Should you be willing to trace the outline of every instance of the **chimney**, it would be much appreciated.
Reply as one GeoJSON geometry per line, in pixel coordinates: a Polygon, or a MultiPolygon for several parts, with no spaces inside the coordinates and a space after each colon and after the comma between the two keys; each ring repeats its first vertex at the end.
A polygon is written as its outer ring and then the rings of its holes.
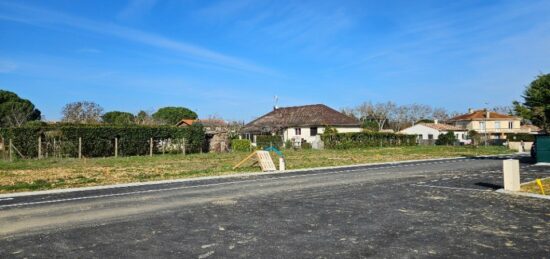
{"type": "Polygon", "coordinates": [[[438,120],[436,119],[434,119],[434,124],[438,124],[438,120]]]}
{"type": "Polygon", "coordinates": [[[490,117],[490,111],[488,110],[485,111],[486,115],[486,118],[489,119],[490,117]]]}
{"type": "Polygon", "coordinates": [[[468,111],[469,114],[473,114],[474,112],[475,111],[471,108],[469,108],[468,111]]]}

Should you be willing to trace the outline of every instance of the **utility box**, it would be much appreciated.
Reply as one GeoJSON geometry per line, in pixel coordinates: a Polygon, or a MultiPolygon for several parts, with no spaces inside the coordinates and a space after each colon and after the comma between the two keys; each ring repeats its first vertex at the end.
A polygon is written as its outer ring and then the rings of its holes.
{"type": "Polygon", "coordinates": [[[536,152],[536,157],[537,163],[550,163],[550,136],[546,135],[536,136],[536,148],[535,146],[536,152]]]}

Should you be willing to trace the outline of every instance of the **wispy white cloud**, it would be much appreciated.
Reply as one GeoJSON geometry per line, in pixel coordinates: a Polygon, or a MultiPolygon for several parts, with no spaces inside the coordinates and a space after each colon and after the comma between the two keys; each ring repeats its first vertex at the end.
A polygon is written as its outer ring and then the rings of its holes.
{"type": "Polygon", "coordinates": [[[5,60],[0,60],[0,73],[10,73],[14,71],[18,68],[18,65],[15,63],[11,61],[5,60]]]}
{"type": "Polygon", "coordinates": [[[305,50],[317,56],[329,56],[340,47],[340,40],[338,36],[354,28],[356,16],[345,5],[328,3],[301,1],[262,1],[236,0],[234,1],[222,1],[214,3],[197,12],[196,18],[203,22],[222,22],[225,28],[233,28],[227,33],[240,38],[247,38],[255,44],[268,45],[274,45],[278,48],[290,47],[305,50]]]}
{"type": "Polygon", "coordinates": [[[135,18],[143,15],[149,12],[156,5],[158,1],[156,0],[130,0],[126,6],[118,13],[117,18],[125,20],[135,18]]]}
{"type": "Polygon", "coordinates": [[[196,60],[231,69],[271,75],[279,75],[276,71],[253,63],[243,59],[227,55],[198,46],[139,30],[110,23],[97,22],[92,20],[77,17],[49,10],[28,6],[6,3],[0,3],[2,9],[0,12],[0,19],[7,20],[45,27],[52,25],[70,27],[78,29],[111,36],[146,45],[162,49],[173,51],[181,56],[192,60],[196,60]]]}

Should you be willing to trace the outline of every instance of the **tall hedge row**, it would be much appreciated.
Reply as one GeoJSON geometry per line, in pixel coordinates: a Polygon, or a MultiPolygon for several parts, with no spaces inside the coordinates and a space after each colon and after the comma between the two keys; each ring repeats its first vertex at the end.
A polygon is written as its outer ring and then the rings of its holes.
{"type": "Polygon", "coordinates": [[[78,156],[78,146],[79,138],[82,138],[82,155],[86,157],[97,157],[110,156],[114,155],[114,150],[115,138],[118,138],[118,148],[120,156],[141,155],[148,154],[150,148],[149,141],[152,137],[154,142],[153,148],[153,152],[157,153],[161,152],[160,148],[161,144],[170,145],[179,144],[185,138],[187,152],[198,152],[202,148],[205,138],[204,131],[199,124],[184,128],[164,126],[155,127],[145,126],[114,126],[92,125],[62,125],[35,127],[9,128],[4,128],[0,129],[0,133],[7,145],[8,140],[12,139],[13,144],[25,157],[37,157],[38,153],[38,137],[40,136],[42,140],[42,151],[46,152],[54,150],[54,138],[56,144],[55,148],[57,152],[63,156],[74,157],[78,156]]]}
{"type": "Polygon", "coordinates": [[[390,133],[368,132],[360,132],[356,133],[345,133],[325,134],[321,136],[324,143],[325,148],[332,149],[364,148],[365,147],[378,147],[401,146],[412,146],[416,145],[416,136],[390,133]]]}
{"type": "Polygon", "coordinates": [[[527,142],[534,142],[535,140],[535,134],[521,133],[512,134],[514,133],[508,133],[510,134],[506,134],[506,139],[512,142],[518,142],[522,141],[527,142]]]}
{"type": "Polygon", "coordinates": [[[273,146],[277,148],[282,148],[283,146],[283,141],[282,136],[278,135],[257,135],[256,138],[256,143],[258,147],[263,148],[271,146],[273,146]]]}

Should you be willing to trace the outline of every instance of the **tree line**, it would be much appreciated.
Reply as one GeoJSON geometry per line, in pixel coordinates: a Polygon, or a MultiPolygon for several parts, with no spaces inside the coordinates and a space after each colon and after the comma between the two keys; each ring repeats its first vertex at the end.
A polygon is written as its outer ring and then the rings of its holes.
{"type": "Polygon", "coordinates": [[[399,105],[391,101],[380,103],[374,103],[370,102],[365,102],[355,107],[342,109],[342,112],[361,121],[364,128],[375,131],[381,131],[385,129],[391,129],[395,131],[399,131],[405,128],[420,122],[433,122],[433,120],[445,121],[459,114],[458,112],[449,112],[444,108],[437,107],[435,108],[428,105],[420,104],[399,105]]]}
{"type": "MultiPolygon", "coordinates": [[[[385,129],[391,129],[395,131],[399,131],[405,128],[421,122],[434,122],[434,120],[445,122],[461,113],[455,111],[450,112],[444,108],[431,106],[422,104],[415,104],[399,105],[391,101],[379,103],[373,103],[368,101],[354,107],[342,109],[342,112],[361,121],[364,128],[375,131],[381,131],[385,129]]],[[[514,101],[511,105],[505,106],[497,106],[490,109],[489,110],[504,114],[514,115],[523,118],[522,123],[536,125],[548,133],[550,129],[550,74],[540,75],[526,87],[522,96],[524,102],[514,101]]]]}
{"type": "MultiPolygon", "coordinates": [[[[380,131],[384,129],[392,129],[397,131],[420,122],[432,122],[436,120],[444,122],[460,113],[450,112],[444,108],[434,107],[422,104],[399,105],[390,101],[381,103],[366,102],[355,107],[345,108],[342,112],[360,120],[365,128],[376,131],[380,131]]],[[[104,123],[118,125],[136,124],[141,125],[175,125],[182,119],[198,119],[197,113],[185,107],[163,107],[154,112],[141,111],[136,114],[122,111],[113,111],[105,112],[101,106],[94,102],[82,101],[66,104],[62,111],[62,121],[69,123],[104,123]]],[[[541,74],[526,87],[522,96],[523,102],[515,101],[509,106],[494,107],[492,110],[517,116],[524,119],[523,123],[536,125],[548,133],[550,129],[550,74],[541,74]]],[[[11,91],[0,90],[0,127],[19,127],[30,122],[42,120],[41,113],[30,100],[21,98],[11,91]]]]}
{"type": "MultiPolygon", "coordinates": [[[[62,117],[61,121],[66,123],[79,124],[97,124],[102,123],[114,125],[175,125],[183,119],[197,119],[198,115],[193,111],[185,107],[163,107],[154,112],[140,111],[136,114],[122,111],[112,111],[104,112],[104,110],[98,103],[87,101],[79,101],[66,104],[61,111],[62,117]]],[[[0,90],[0,127],[20,127],[24,125],[39,123],[42,119],[41,112],[31,101],[21,98],[16,94],[12,92],[4,90],[0,90]]]]}
{"type": "Polygon", "coordinates": [[[184,107],[165,107],[158,109],[155,113],[151,113],[141,110],[136,115],[129,112],[119,111],[111,111],[103,113],[103,108],[95,102],[81,101],[83,102],[75,102],[65,105],[62,111],[62,121],[69,123],[85,123],[87,124],[104,123],[116,125],[128,125],[132,124],[143,125],[175,125],[183,119],[197,119],[198,115],[193,111],[184,107]]]}

